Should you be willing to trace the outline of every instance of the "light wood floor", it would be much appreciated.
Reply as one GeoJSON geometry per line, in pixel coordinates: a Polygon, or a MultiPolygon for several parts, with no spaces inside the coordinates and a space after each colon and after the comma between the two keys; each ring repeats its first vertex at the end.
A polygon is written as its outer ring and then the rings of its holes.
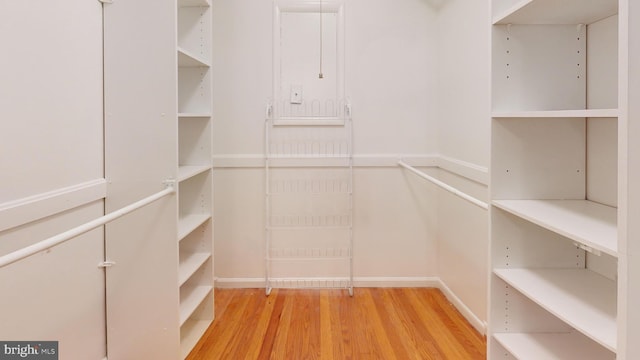
{"type": "Polygon", "coordinates": [[[437,289],[415,288],[355,288],[353,298],[349,296],[346,290],[296,290],[274,289],[269,297],[265,296],[264,289],[217,289],[215,294],[216,308],[216,319],[189,356],[188,360],[204,359],[219,360],[263,359],[284,360],[317,359],[327,360],[404,359],[486,359],[486,340],[465,320],[437,289]]]}

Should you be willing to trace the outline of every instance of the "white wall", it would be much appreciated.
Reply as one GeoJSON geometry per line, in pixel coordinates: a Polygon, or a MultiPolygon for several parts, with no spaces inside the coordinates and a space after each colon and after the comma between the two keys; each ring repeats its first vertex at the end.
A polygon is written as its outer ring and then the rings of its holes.
{"type": "MultiPolygon", "coordinates": [[[[490,61],[490,29],[488,1],[462,0],[449,0],[442,3],[437,18],[438,44],[436,50],[438,54],[438,151],[440,155],[466,163],[480,173],[485,173],[489,165],[490,115],[490,61]]],[[[487,320],[486,311],[487,307],[488,215],[487,211],[442,192],[438,200],[438,274],[442,280],[481,323],[487,320]]],[[[487,197],[486,177],[479,183],[442,171],[440,175],[442,180],[484,201],[487,197]]]]}
{"type": "MultiPolygon", "coordinates": [[[[423,281],[435,275],[435,192],[393,165],[398,154],[423,155],[436,151],[435,80],[432,70],[435,65],[435,42],[434,11],[427,2],[420,0],[348,0],[346,4],[346,92],[353,105],[354,151],[357,158],[367,158],[373,167],[358,166],[355,171],[354,197],[354,275],[362,280],[384,281],[381,277],[423,281]]],[[[262,159],[265,104],[272,94],[272,2],[260,0],[220,0],[214,2],[214,161],[218,167],[214,172],[215,204],[215,274],[220,279],[234,281],[240,278],[256,282],[264,276],[264,207],[262,159]]]]}

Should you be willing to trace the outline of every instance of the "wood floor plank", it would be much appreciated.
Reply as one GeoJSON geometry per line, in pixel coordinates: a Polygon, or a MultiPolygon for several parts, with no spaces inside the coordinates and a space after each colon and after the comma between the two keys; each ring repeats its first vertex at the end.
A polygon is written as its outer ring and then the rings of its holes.
{"type": "Polygon", "coordinates": [[[330,297],[329,290],[320,290],[320,345],[321,349],[320,358],[323,360],[334,360],[334,350],[332,326],[331,314],[330,297]]]}
{"type": "Polygon", "coordinates": [[[273,289],[270,296],[265,296],[263,289],[216,289],[216,319],[186,360],[226,360],[247,359],[274,360],[305,359],[338,360],[408,359],[423,360],[437,359],[466,360],[484,359],[486,355],[486,340],[461,315],[447,300],[439,290],[419,288],[377,289],[357,288],[351,298],[345,290],[311,290],[273,289]]]}
{"type": "Polygon", "coordinates": [[[291,294],[287,294],[291,290],[278,290],[279,296],[283,296],[283,306],[280,318],[280,322],[275,334],[273,346],[269,359],[286,359],[288,346],[287,342],[291,324],[291,319],[293,315],[293,304],[294,300],[291,294]]]}
{"type": "Polygon", "coordinates": [[[273,347],[280,323],[281,316],[284,306],[285,296],[279,294],[278,289],[273,289],[269,298],[274,304],[270,317],[267,329],[266,329],[259,355],[258,355],[257,359],[262,360],[266,360],[271,358],[273,347]]]}
{"type": "Polygon", "coordinates": [[[424,299],[429,300],[424,306],[433,308],[443,321],[450,322],[449,328],[456,333],[456,338],[470,354],[470,359],[484,359],[486,356],[486,351],[481,351],[485,346],[485,341],[483,336],[471,326],[462,316],[458,310],[448,301],[443,293],[439,291],[433,291],[424,299]]]}
{"type": "Polygon", "coordinates": [[[426,306],[432,307],[436,313],[442,320],[447,322],[449,329],[453,332],[456,339],[468,353],[470,359],[486,359],[485,343],[485,339],[464,319],[460,313],[446,298],[442,292],[432,292],[425,298],[429,301],[426,306]]]}
{"type": "MultiPolygon", "coordinates": [[[[398,309],[398,315],[400,319],[402,328],[407,335],[405,340],[417,348],[421,359],[436,360],[440,360],[445,359],[442,354],[442,350],[437,342],[427,328],[427,325],[419,321],[415,311],[411,309],[409,304],[403,293],[403,289],[389,289],[385,297],[390,305],[398,309]]],[[[433,324],[427,324],[430,328],[433,324]]]]}
{"type": "Polygon", "coordinates": [[[388,336],[394,350],[397,359],[404,359],[419,360],[424,359],[415,343],[406,341],[409,335],[402,323],[401,318],[398,313],[398,309],[389,305],[388,298],[385,296],[386,290],[380,289],[371,289],[372,297],[378,313],[382,320],[383,326],[388,336]]]}
{"type": "MultiPolygon", "coordinates": [[[[383,359],[398,359],[398,357],[390,341],[390,337],[393,337],[392,333],[388,332],[383,325],[382,315],[377,311],[377,308],[372,296],[371,291],[363,292],[364,302],[363,309],[366,309],[365,316],[370,319],[371,329],[375,335],[375,340],[380,346],[380,354],[383,359]]],[[[408,359],[406,357],[400,356],[399,359],[408,359]]]]}
{"type": "MultiPolygon", "coordinates": [[[[415,311],[420,323],[429,324],[428,331],[435,338],[437,333],[438,346],[442,351],[444,359],[464,359],[468,358],[468,354],[461,345],[462,345],[456,338],[449,325],[453,324],[449,320],[445,318],[446,322],[439,316],[435,308],[429,307],[430,311],[415,311]]],[[[412,308],[416,309],[420,309],[422,304],[421,298],[429,298],[429,293],[423,290],[418,292],[416,289],[403,289],[404,298],[407,299],[412,308]]]]}

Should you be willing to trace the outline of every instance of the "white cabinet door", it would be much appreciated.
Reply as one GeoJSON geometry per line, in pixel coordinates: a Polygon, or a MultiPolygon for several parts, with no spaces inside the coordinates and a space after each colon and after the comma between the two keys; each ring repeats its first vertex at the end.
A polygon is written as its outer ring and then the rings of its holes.
{"type": "MultiPolygon", "coordinates": [[[[98,1],[75,0],[59,1],[25,0],[0,2],[0,43],[2,47],[0,59],[0,215],[3,225],[0,231],[0,255],[6,254],[102,216],[104,211],[100,181],[103,176],[102,8],[98,1]],[[91,183],[96,186],[77,186],[91,183]]],[[[97,229],[57,247],[0,269],[0,339],[4,341],[58,341],[60,358],[100,360],[106,356],[104,291],[105,287],[104,272],[98,265],[104,259],[104,237],[101,229],[97,229]]]]}
{"type": "MultiPolygon", "coordinates": [[[[105,129],[105,174],[108,181],[106,207],[107,213],[162,190],[164,180],[177,177],[176,78],[176,3],[172,1],[137,0],[133,1],[118,1],[104,5],[105,129]]],[[[177,271],[177,207],[175,195],[171,195],[106,226],[106,258],[116,263],[106,273],[108,359],[178,359],[180,352],[180,342],[178,311],[179,297],[177,271]]]]}

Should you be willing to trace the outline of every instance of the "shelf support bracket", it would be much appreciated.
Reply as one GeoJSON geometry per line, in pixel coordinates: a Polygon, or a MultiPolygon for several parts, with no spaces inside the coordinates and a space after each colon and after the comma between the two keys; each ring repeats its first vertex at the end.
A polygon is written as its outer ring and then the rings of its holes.
{"type": "Polygon", "coordinates": [[[593,248],[584,244],[579,244],[581,243],[574,242],[574,245],[578,248],[582,250],[586,251],[592,254],[597,256],[601,256],[601,252],[600,251],[593,248]]]}

